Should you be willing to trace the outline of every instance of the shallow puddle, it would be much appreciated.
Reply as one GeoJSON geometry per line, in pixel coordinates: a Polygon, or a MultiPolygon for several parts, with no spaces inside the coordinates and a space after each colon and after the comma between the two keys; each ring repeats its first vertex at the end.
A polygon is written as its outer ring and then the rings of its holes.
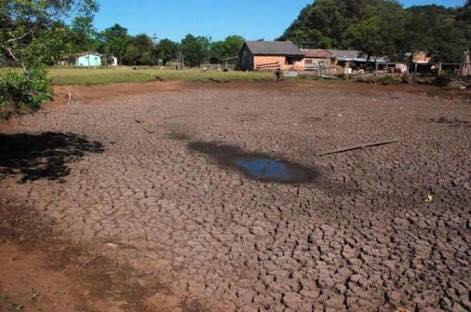
{"type": "Polygon", "coordinates": [[[236,166],[248,176],[253,178],[267,181],[288,182],[303,180],[306,178],[306,171],[296,166],[282,161],[263,158],[246,159],[242,158],[232,160],[236,166]]]}
{"type": "Polygon", "coordinates": [[[193,142],[188,145],[189,149],[208,155],[220,164],[240,171],[245,175],[250,178],[267,182],[288,183],[306,183],[311,181],[319,175],[314,170],[292,162],[272,157],[266,154],[245,152],[238,147],[205,142],[193,142]]]}

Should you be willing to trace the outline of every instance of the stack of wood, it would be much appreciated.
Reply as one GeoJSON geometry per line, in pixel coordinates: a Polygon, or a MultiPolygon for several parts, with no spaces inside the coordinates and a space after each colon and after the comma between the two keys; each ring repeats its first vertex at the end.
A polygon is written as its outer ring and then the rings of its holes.
{"type": "Polygon", "coordinates": [[[260,64],[256,66],[256,71],[275,71],[275,70],[280,68],[280,64],[277,62],[273,62],[275,63],[270,63],[260,64]]]}

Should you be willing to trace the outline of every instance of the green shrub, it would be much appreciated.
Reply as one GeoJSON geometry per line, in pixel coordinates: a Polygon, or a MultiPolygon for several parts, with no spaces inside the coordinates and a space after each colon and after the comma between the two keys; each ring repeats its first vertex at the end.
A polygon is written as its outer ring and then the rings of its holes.
{"type": "Polygon", "coordinates": [[[447,86],[451,81],[451,79],[446,75],[439,75],[434,79],[433,83],[438,86],[443,87],[447,86]]]}
{"type": "Polygon", "coordinates": [[[13,114],[18,114],[31,113],[37,111],[45,101],[51,99],[52,95],[52,90],[50,82],[47,76],[47,70],[41,67],[32,69],[25,73],[12,71],[8,72],[0,77],[0,118],[7,118],[13,114]]]}
{"type": "Polygon", "coordinates": [[[383,85],[391,85],[400,84],[402,81],[401,77],[397,76],[388,75],[383,77],[380,80],[383,85]]]}

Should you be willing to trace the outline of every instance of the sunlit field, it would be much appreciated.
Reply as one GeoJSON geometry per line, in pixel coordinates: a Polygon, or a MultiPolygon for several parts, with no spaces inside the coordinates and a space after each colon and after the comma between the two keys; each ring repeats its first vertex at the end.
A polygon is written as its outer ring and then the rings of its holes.
{"type": "MultiPolygon", "coordinates": [[[[177,70],[163,70],[156,68],[139,68],[135,69],[128,67],[90,69],[84,68],[62,68],[54,67],[49,69],[49,74],[54,85],[92,85],[116,83],[131,82],[143,82],[160,80],[164,81],[169,80],[196,81],[209,81],[213,80],[222,81],[245,80],[258,80],[273,79],[272,73],[233,71],[226,72],[210,71],[203,71],[199,69],[177,70]]],[[[12,69],[4,68],[0,68],[0,75],[12,69]]]]}
{"type": "MultiPolygon", "coordinates": [[[[125,82],[142,82],[159,80],[206,81],[216,80],[221,81],[244,80],[258,80],[273,79],[272,73],[254,72],[232,71],[227,72],[209,71],[203,71],[199,69],[171,70],[145,67],[134,69],[130,67],[106,68],[98,68],[94,69],[82,68],[62,68],[54,67],[49,69],[49,74],[54,85],[94,85],[125,82]]],[[[4,68],[0,68],[0,75],[12,69],[4,68]]]]}

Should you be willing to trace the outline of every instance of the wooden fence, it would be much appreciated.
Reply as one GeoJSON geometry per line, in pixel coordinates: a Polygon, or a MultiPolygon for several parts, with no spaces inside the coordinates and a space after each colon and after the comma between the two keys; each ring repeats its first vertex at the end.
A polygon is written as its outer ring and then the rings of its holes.
{"type": "Polygon", "coordinates": [[[260,64],[256,66],[256,71],[275,71],[275,70],[280,68],[281,67],[279,63],[280,62],[273,62],[275,63],[270,63],[260,64]]]}

